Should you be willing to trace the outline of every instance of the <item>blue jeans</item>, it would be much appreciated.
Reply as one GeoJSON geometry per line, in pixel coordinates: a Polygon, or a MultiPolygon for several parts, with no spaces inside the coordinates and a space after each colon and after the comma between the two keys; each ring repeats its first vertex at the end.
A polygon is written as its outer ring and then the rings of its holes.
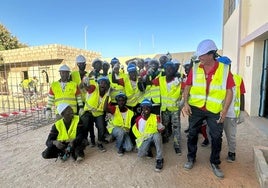
{"type": "Polygon", "coordinates": [[[114,127],[112,131],[112,136],[115,137],[116,141],[116,147],[118,150],[121,146],[126,151],[131,151],[133,149],[133,145],[130,138],[129,134],[124,130],[120,127],[114,127]]]}
{"type": "Polygon", "coordinates": [[[154,134],[150,137],[148,139],[144,140],[142,144],[138,149],[138,157],[142,157],[147,155],[148,153],[148,151],[152,144],[154,144],[156,149],[156,160],[161,159],[163,159],[162,152],[163,154],[162,137],[160,133],[156,133],[154,134]]]}

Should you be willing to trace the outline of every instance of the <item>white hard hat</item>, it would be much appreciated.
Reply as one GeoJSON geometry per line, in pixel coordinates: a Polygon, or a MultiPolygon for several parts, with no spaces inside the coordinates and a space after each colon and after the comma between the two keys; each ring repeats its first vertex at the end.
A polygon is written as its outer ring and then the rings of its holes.
{"type": "Polygon", "coordinates": [[[208,52],[213,51],[217,51],[217,48],[214,42],[215,41],[209,40],[211,39],[207,39],[202,41],[201,41],[198,46],[196,51],[196,55],[199,59],[199,56],[201,56],[208,53],[208,52]]]}
{"type": "Polygon", "coordinates": [[[62,65],[59,69],[59,71],[69,71],[70,73],[70,68],[66,65],[62,65]]]}
{"type": "Polygon", "coordinates": [[[76,62],[77,64],[80,63],[85,63],[86,62],[86,58],[82,55],[78,55],[76,58],[76,62]]]}
{"type": "Polygon", "coordinates": [[[64,110],[70,105],[66,103],[62,103],[58,105],[57,108],[57,112],[61,115],[64,110]]]}

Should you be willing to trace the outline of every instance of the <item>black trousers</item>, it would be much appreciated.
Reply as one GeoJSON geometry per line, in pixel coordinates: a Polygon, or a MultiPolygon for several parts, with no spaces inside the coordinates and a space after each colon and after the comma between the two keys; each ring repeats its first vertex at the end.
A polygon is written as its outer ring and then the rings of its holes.
{"type": "MultiPolygon", "coordinates": [[[[53,147],[47,147],[42,153],[42,157],[45,159],[58,158],[56,157],[60,156],[62,157],[65,153],[65,151],[68,145],[68,143],[63,143],[65,144],[65,148],[61,150],[59,149],[54,145],[51,146],[53,147]]],[[[75,143],[71,151],[71,154],[74,159],[76,159],[78,156],[83,157],[84,157],[84,150],[86,146],[86,141],[84,140],[80,143],[75,143]]]]}
{"type": "Polygon", "coordinates": [[[197,149],[198,135],[200,131],[201,126],[200,121],[206,119],[209,129],[209,133],[211,137],[211,149],[210,162],[214,164],[219,164],[221,163],[220,158],[220,154],[222,146],[222,145],[223,123],[217,123],[217,119],[218,120],[220,116],[219,112],[218,115],[208,111],[204,111],[196,107],[192,106],[191,107],[192,113],[189,117],[189,130],[187,142],[188,152],[187,156],[188,160],[195,160],[196,158],[197,149]]]}

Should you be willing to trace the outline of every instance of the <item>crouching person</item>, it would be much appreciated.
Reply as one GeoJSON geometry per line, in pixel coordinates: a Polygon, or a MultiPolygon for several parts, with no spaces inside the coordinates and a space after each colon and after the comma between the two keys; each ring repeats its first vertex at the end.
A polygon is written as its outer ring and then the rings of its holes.
{"type": "Polygon", "coordinates": [[[152,157],[153,157],[151,149],[152,145],[154,145],[156,149],[156,164],[155,171],[160,171],[163,167],[163,162],[164,162],[162,154],[163,149],[162,142],[162,137],[160,132],[164,130],[164,126],[162,125],[159,117],[151,112],[152,104],[150,100],[146,99],[144,99],[141,104],[142,110],[141,116],[137,117],[136,122],[132,128],[133,132],[136,137],[136,143],[138,150],[138,156],[141,157],[145,156],[152,157]]]}
{"type": "Polygon", "coordinates": [[[108,124],[107,129],[109,133],[110,134],[115,138],[116,142],[116,147],[118,151],[118,155],[121,156],[123,155],[125,151],[130,151],[133,149],[133,145],[130,138],[129,133],[131,130],[131,120],[134,114],[134,112],[126,107],[127,97],[124,93],[120,92],[121,93],[117,94],[115,98],[117,105],[112,105],[110,102],[106,109],[107,112],[113,114],[108,122],[108,124]]]}
{"type": "Polygon", "coordinates": [[[47,148],[42,152],[42,157],[46,159],[55,158],[59,158],[63,161],[67,160],[71,156],[75,161],[80,161],[84,159],[84,150],[86,146],[86,140],[84,134],[85,131],[82,123],[80,120],[78,115],[74,115],[74,112],[69,104],[63,103],[58,105],[57,109],[58,113],[63,117],[56,121],[52,127],[47,139],[46,144],[47,148]]]}

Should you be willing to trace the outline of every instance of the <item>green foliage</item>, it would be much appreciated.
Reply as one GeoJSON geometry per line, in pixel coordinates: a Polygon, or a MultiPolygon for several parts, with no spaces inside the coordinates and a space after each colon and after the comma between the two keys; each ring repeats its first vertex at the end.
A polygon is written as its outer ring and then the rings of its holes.
{"type": "Polygon", "coordinates": [[[24,47],[28,47],[26,46],[28,45],[20,43],[16,37],[11,35],[11,34],[6,28],[6,27],[1,24],[0,25],[0,51],[5,50],[15,49],[24,47]]]}

